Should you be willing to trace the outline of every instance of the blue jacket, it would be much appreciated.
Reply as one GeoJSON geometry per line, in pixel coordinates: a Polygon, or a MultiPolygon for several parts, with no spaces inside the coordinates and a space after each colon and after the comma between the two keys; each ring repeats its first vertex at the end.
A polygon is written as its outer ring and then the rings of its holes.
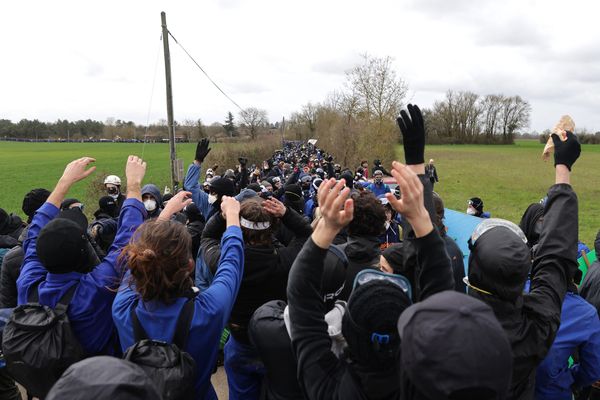
{"type": "Polygon", "coordinates": [[[373,183],[372,183],[367,186],[367,189],[373,193],[377,197],[379,197],[386,194],[386,193],[390,193],[391,191],[388,185],[384,183],[379,184],[373,183]]]}
{"type": "MultiPolygon", "coordinates": [[[[228,227],[223,236],[221,242],[222,250],[218,267],[215,277],[209,288],[198,295],[195,300],[195,309],[188,340],[185,350],[192,356],[196,363],[197,373],[195,388],[196,399],[218,399],[210,381],[211,374],[215,365],[221,334],[228,320],[239,289],[243,273],[244,257],[242,233],[240,227],[228,227]]],[[[188,298],[182,297],[177,299],[171,304],[166,304],[160,301],[138,302],[136,312],[140,322],[151,339],[172,342],[178,316],[188,298]]],[[[129,286],[126,276],[113,304],[113,316],[123,351],[134,344],[134,338],[130,310],[139,294],[129,286]]]]}
{"type": "Polygon", "coordinates": [[[192,193],[192,201],[196,204],[206,221],[217,211],[208,201],[208,194],[201,189],[199,181],[201,171],[201,167],[192,162],[188,168],[184,181],[184,189],[192,193]]]}
{"type": "Polygon", "coordinates": [[[17,281],[18,297],[18,305],[27,303],[30,286],[41,280],[38,290],[40,303],[53,308],[66,291],[75,284],[79,283],[68,308],[68,316],[74,333],[87,353],[91,355],[112,353],[112,343],[114,327],[111,315],[111,308],[122,273],[122,269],[116,262],[121,250],[129,241],[132,235],[139,225],[143,223],[146,213],[143,203],[136,199],[126,199],[120,212],[118,231],[106,257],[94,270],[86,274],[75,272],[60,274],[49,273],[38,259],[36,251],[36,240],[41,229],[59,214],[59,209],[50,203],[45,203],[36,213],[29,228],[28,236],[24,244],[25,255],[22,270],[17,281]]]}
{"type": "Polygon", "coordinates": [[[562,307],[560,327],[553,344],[544,360],[537,368],[535,395],[536,400],[570,400],[572,396],[571,387],[582,388],[588,386],[600,378],[600,320],[596,309],[577,294],[567,292],[562,307]],[[579,353],[579,363],[569,368],[569,358],[577,349],[579,353]]]}

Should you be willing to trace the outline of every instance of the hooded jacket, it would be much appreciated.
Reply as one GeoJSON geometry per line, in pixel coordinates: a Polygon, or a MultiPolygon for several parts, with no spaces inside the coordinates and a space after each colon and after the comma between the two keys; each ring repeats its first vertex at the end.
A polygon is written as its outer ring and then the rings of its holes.
{"type": "MultiPolygon", "coordinates": [[[[298,361],[297,367],[299,383],[307,398],[329,400],[378,399],[400,399],[400,370],[395,368],[388,368],[376,371],[357,364],[351,364],[336,357],[331,348],[331,340],[324,317],[325,313],[325,306],[319,295],[325,257],[328,249],[321,249],[309,238],[291,268],[287,291],[292,345],[298,361]]],[[[452,282],[450,262],[446,252],[444,243],[435,229],[424,237],[410,240],[422,266],[420,278],[422,289],[420,300],[447,289],[447,285],[439,285],[439,282],[452,282]],[[441,280],[434,279],[437,276],[442,276],[441,280]]]]}
{"type": "Polygon", "coordinates": [[[562,302],[567,290],[567,285],[577,268],[578,207],[576,195],[569,184],[557,184],[550,187],[544,213],[544,223],[536,255],[531,268],[531,288],[528,294],[522,294],[529,269],[529,249],[517,235],[505,228],[493,228],[477,239],[469,259],[469,280],[472,285],[493,294],[489,295],[475,290],[469,290],[470,294],[491,306],[498,320],[505,330],[510,341],[513,355],[513,376],[509,395],[510,399],[533,399],[534,393],[535,369],[545,357],[554,339],[560,323],[562,302]]]}
{"type": "MultiPolygon", "coordinates": [[[[345,253],[348,260],[348,267],[346,273],[346,281],[340,299],[347,301],[350,295],[356,275],[361,271],[368,268],[378,269],[380,253],[381,254],[379,237],[373,236],[354,236],[350,235],[346,243],[338,246],[345,253]]],[[[331,253],[327,255],[327,262],[335,262],[336,256],[331,253]]]]}
{"type": "Polygon", "coordinates": [[[575,293],[567,292],[562,308],[560,327],[551,348],[543,362],[537,367],[535,394],[536,400],[571,400],[573,388],[581,389],[590,385],[600,379],[600,321],[596,309],[575,293]],[[578,352],[577,363],[569,369],[569,357],[578,352]]]}
{"type": "Polygon", "coordinates": [[[156,206],[155,210],[151,211],[147,211],[148,213],[148,218],[155,218],[159,216],[162,210],[162,196],[159,189],[156,185],[152,184],[147,184],[142,187],[141,192],[142,197],[147,194],[152,196],[156,202],[156,206]]]}
{"type": "Polygon", "coordinates": [[[129,241],[137,227],[143,223],[146,213],[143,205],[138,199],[127,199],[121,209],[118,232],[108,254],[100,264],[86,275],[78,272],[58,273],[49,273],[38,259],[36,247],[37,238],[42,228],[59,214],[59,209],[52,204],[46,203],[37,211],[30,226],[27,239],[24,243],[25,256],[22,269],[17,282],[19,305],[27,303],[32,286],[41,281],[38,287],[39,299],[40,304],[54,308],[59,300],[73,285],[77,285],[67,312],[74,333],[88,355],[104,354],[111,353],[113,349],[112,343],[114,327],[111,311],[111,307],[116,294],[116,288],[122,275],[122,266],[116,263],[121,250],[129,241]]]}
{"type": "MultiPolygon", "coordinates": [[[[241,285],[229,321],[229,326],[232,336],[239,342],[246,345],[250,344],[247,333],[248,324],[255,310],[268,301],[273,300],[286,300],[286,290],[289,270],[303,244],[312,232],[311,226],[301,215],[288,208],[281,220],[283,224],[294,233],[294,239],[285,247],[244,245],[244,272],[241,285]]],[[[213,274],[216,272],[221,251],[219,241],[225,226],[225,221],[220,213],[209,220],[202,234],[201,249],[204,259],[213,274]]]]}

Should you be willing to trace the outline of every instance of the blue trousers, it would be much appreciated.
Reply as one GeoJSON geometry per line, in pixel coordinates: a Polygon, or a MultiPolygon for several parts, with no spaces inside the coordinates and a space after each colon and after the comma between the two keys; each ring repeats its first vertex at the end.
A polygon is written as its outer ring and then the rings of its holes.
{"type": "Polygon", "coordinates": [[[231,335],[224,347],[224,365],[227,376],[230,400],[258,400],[260,396],[262,380],[265,374],[265,368],[262,362],[259,358],[256,350],[253,346],[244,344],[235,340],[231,335]]]}

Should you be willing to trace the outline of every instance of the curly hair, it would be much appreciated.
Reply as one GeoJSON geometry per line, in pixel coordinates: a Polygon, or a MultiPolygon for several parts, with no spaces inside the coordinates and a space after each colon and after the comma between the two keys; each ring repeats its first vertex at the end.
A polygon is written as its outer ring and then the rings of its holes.
{"type": "Polygon", "coordinates": [[[364,236],[377,236],[385,233],[385,225],[386,219],[385,210],[383,206],[373,193],[364,191],[355,193],[351,196],[354,201],[354,217],[348,226],[348,230],[351,235],[364,236]]]}
{"type": "Polygon", "coordinates": [[[153,219],[143,223],[138,229],[130,242],[123,250],[122,255],[125,259],[131,272],[131,280],[130,285],[134,283],[134,288],[141,296],[144,301],[158,300],[168,303],[185,294],[193,285],[192,276],[193,270],[190,266],[192,241],[191,236],[184,225],[178,222],[153,219]]]}

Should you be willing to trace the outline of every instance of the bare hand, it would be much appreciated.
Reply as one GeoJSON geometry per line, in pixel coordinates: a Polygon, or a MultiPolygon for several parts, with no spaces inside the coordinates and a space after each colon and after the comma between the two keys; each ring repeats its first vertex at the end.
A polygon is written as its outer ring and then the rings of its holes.
{"type": "Polygon", "coordinates": [[[284,204],[275,198],[271,197],[263,202],[263,208],[269,213],[274,216],[278,218],[282,218],[285,214],[287,210],[284,204]]]}
{"type": "Polygon", "coordinates": [[[348,198],[350,191],[346,186],[343,179],[336,183],[336,179],[331,179],[323,181],[318,190],[318,199],[322,218],[319,224],[328,230],[338,232],[353,220],[354,207],[353,200],[348,198]]]}
{"type": "Polygon", "coordinates": [[[168,201],[164,209],[161,213],[159,217],[161,219],[170,219],[172,215],[173,215],[179,212],[192,202],[191,198],[192,194],[186,191],[179,192],[168,201]]]}
{"type": "Polygon", "coordinates": [[[77,182],[86,178],[95,171],[96,167],[94,166],[88,169],[86,169],[89,164],[96,161],[94,158],[88,157],[83,157],[78,159],[71,162],[66,166],[62,176],[58,182],[65,184],[70,187],[73,184],[77,182]]]}
{"type": "Polygon", "coordinates": [[[126,165],[126,175],[128,188],[130,186],[141,186],[141,183],[145,175],[146,169],[147,164],[140,158],[131,154],[128,158],[126,165]]]}
{"type": "Polygon", "coordinates": [[[226,218],[239,217],[240,207],[240,203],[233,197],[223,196],[221,202],[221,209],[226,218]]]}

